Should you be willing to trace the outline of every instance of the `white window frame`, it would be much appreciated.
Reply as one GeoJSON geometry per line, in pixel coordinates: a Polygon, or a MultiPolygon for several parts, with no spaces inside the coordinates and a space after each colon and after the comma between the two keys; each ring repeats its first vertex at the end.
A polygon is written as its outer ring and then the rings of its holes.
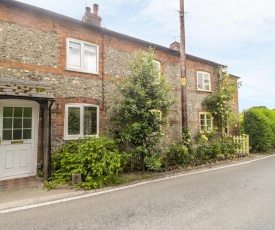
{"type": "Polygon", "coordinates": [[[213,131],[213,118],[211,113],[209,112],[200,112],[199,115],[199,123],[200,131],[213,131]],[[208,127],[207,120],[207,115],[210,115],[211,122],[210,127],[208,127]],[[206,128],[202,129],[201,121],[202,119],[201,120],[201,115],[204,115],[204,119],[203,117],[204,123],[204,127],[206,128]]]}
{"type": "Polygon", "coordinates": [[[197,71],[197,90],[202,91],[204,91],[211,92],[211,77],[210,73],[202,71],[197,71]],[[205,77],[208,76],[209,78],[209,89],[206,89],[205,81],[205,77]],[[202,88],[199,87],[199,74],[202,75],[202,88]]]}
{"type": "Polygon", "coordinates": [[[97,105],[81,103],[69,103],[65,105],[65,109],[64,128],[64,140],[71,140],[80,138],[85,136],[92,137],[98,137],[99,135],[99,106],[97,105]],[[86,107],[93,107],[97,108],[97,127],[96,134],[94,135],[84,135],[84,108],[86,107]],[[69,108],[80,108],[80,133],[75,135],[69,135],[68,132],[68,117],[69,113],[68,112],[69,108]]]}
{"type": "Polygon", "coordinates": [[[161,75],[161,62],[157,60],[153,60],[153,63],[158,70],[159,71],[158,73],[159,79],[161,75]]]}
{"type": "Polygon", "coordinates": [[[99,46],[95,44],[79,40],[70,38],[66,38],[66,70],[74,71],[79,72],[89,73],[94,74],[99,74],[99,46]],[[84,56],[84,45],[88,45],[91,46],[96,47],[96,64],[95,62],[96,67],[96,71],[90,71],[86,69],[85,70],[83,66],[84,60],[83,62],[84,56]],[[70,42],[72,42],[80,44],[81,48],[80,49],[81,54],[80,61],[80,68],[78,68],[74,66],[70,66],[69,61],[70,60],[69,49],[70,42]]]}
{"type": "MultiPolygon", "coordinates": [[[[159,114],[156,116],[159,116],[159,119],[162,120],[162,111],[157,109],[150,109],[152,110],[148,110],[153,114],[159,114]]],[[[164,126],[162,126],[160,131],[162,136],[163,134],[164,136],[164,126]]]]}

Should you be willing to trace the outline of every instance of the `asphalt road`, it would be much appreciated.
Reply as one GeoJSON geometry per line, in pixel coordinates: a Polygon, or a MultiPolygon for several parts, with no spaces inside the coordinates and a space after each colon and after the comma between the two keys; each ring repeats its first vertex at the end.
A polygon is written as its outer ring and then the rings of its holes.
{"type": "Polygon", "coordinates": [[[158,229],[219,229],[247,229],[252,230],[275,229],[275,155],[271,157],[247,164],[199,173],[181,176],[171,179],[155,182],[87,198],[15,212],[0,214],[0,230],[7,230],[19,229],[24,230],[48,230],[56,229],[60,230],[67,229],[77,230],[82,229],[109,229],[113,230],[158,229]]]}

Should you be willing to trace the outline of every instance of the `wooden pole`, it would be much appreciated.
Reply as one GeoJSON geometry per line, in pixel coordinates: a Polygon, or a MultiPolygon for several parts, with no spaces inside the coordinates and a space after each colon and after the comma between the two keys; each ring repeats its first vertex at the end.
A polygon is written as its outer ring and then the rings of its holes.
{"type": "Polygon", "coordinates": [[[186,127],[188,127],[187,107],[187,98],[186,79],[186,59],[185,40],[185,32],[184,13],[184,0],[180,0],[180,45],[180,56],[181,76],[181,82],[182,110],[182,125],[186,127]]]}

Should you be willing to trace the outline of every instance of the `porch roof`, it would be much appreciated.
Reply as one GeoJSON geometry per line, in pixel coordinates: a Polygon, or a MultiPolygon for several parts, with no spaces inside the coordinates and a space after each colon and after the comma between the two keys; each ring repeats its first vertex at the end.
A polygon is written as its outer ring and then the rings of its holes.
{"type": "Polygon", "coordinates": [[[54,100],[53,86],[49,83],[35,81],[23,80],[8,78],[0,78],[0,97],[6,96],[11,97],[16,97],[31,98],[35,100],[54,100]]]}

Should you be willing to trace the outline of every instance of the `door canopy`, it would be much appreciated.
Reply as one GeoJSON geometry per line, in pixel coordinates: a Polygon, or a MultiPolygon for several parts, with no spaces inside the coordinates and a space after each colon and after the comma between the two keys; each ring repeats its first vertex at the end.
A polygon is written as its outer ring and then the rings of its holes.
{"type": "Polygon", "coordinates": [[[13,97],[21,97],[27,99],[27,98],[31,98],[34,100],[54,100],[54,95],[52,85],[49,83],[34,81],[21,80],[17,79],[5,78],[1,78],[0,81],[0,97],[4,98],[8,97],[12,98],[13,97]]]}

